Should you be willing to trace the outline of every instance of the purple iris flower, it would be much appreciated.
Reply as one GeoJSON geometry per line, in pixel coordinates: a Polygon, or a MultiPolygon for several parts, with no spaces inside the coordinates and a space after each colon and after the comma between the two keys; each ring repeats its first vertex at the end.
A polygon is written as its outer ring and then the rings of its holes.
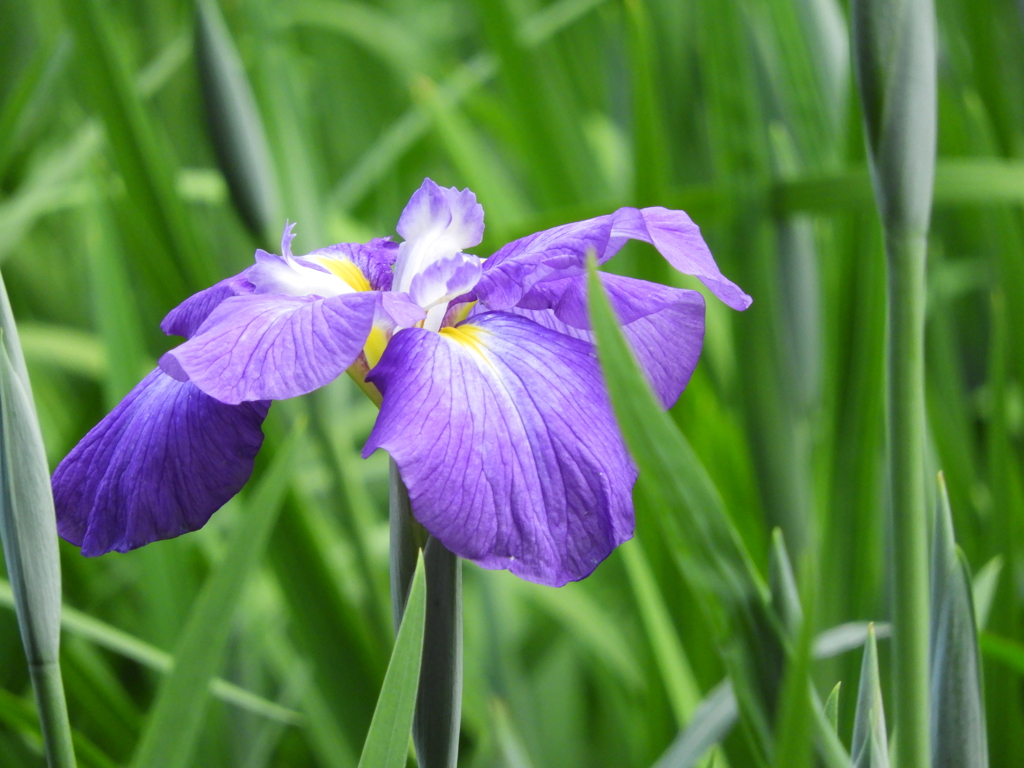
{"type": "MultiPolygon", "coordinates": [[[[52,477],[60,534],[90,556],[131,549],[200,528],[250,477],[270,401],[306,394],[348,371],[381,406],[362,455],[384,448],[398,465],[418,521],[451,551],[486,568],[510,570],[524,579],[555,586],[584,578],[634,531],[631,491],[637,474],[618,430],[596,357],[587,312],[585,268],[588,251],[605,263],[630,239],[648,241],[679,271],[696,276],[728,306],[743,310],[752,300],[719,271],[695,224],[681,210],[622,208],[611,214],[542,231],[508,244],[486,260],[463,252],[481,242],[485,215],[471,190],[443,189],[427,178],[405,208],[397,225],[402,244],[383,238],[364,244],[337,244],[299,257],[291,254],[292,226],[285,227],[280,256],[257,250],[254,266],[187,299],[164,319],[162,330],[185,338],[60,464],[52,477]]],[[[664,408],[676,402],[696,366],[704,334],[704,302],[701,293],[600,273],[628,340],[664,408]]]]}

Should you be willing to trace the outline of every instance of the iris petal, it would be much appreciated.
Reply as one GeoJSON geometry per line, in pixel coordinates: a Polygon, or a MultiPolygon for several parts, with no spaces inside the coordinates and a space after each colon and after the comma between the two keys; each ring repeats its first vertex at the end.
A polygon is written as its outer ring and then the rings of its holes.
{"type": "Polygon", "coordinates": [[[623,445],[591,345],[542,327],[524,317],[491,312],[439,333],[413,328],[397,332],[369,379],[384,393],[380,415],[363,451],[364,457],[381,447],[392,455],[409,490],[415,517],[450,550],[489,569],[507,568],[524,579],[555,586],[586,577],[616,546],[631,537],[634,523],[631,490],[637,473],[623,445]]]}
{"type": "MultiPolygon", "coordinates": [[[[688,383],[697,365],[702,348],[704,333],[705,305],[703,296],[697,291],[673,288],[642,280],[600,272],[601,280],[637,360],[664,408],[668,409],[676,402],[688,383]]],[[[586,294],[586,278],[581,276],[541,283],[528,293],[512,312],[529,318],[545,327],[593,343],[586,294]]]]}
{"type": "Polygon", "coordinates": [[[254,294],[226,299],[212,312],[195,336],[161,357],[160,368],[178,380],[189,379],[207,394],[225,403],[272,399],[283,399],[307,393],[334,380],[355,360],[369,335],[379,294],[372,292],[358,292],[322,299],[254,294]]]}
{"type": "Polygon", "coordinates": [[[543,281],[583,274],[588,251],[595,251],[599,264],[613,257],[629,239],[650,242],[672,266],[683,273],[696,276],[721,300],[733,309],[744,310],[751,304],[751,298],[737,286],[722,275],[700,233],[699,227],[682,211],[654,207],[645,209],[622,208],[611,214],[538,232],[507,244],[485,262],[483,274],[474,294],[490,309],[503,310],[518,305],[528,291],[543,281]]]}
{"type": "Polygon", "coordinates": [[[153,541],[174,537],[202,527],[213,513],[241,489],[251,474],[255,457],[263,441],[261,426],[271,404],[262,402],[227,405],[207,396],[191,383],[175,381],[157,369],[136,386],[115,409],[96,425],[58,466],[52,480],[60,535],[91,557],[111,551],[125,552],[153,541]]]}
{"type": "Polygon", "coordinates": [[[222,301],[233,296],[251,294],[256,289],[248,279],[247,270],[239,274],[225,279],[204,290],[198,292],[181,303],[166,316],[161,324],[161,329],[165,334],[182,336],[188,338],[195,334],[209,315],[222,301]]]}

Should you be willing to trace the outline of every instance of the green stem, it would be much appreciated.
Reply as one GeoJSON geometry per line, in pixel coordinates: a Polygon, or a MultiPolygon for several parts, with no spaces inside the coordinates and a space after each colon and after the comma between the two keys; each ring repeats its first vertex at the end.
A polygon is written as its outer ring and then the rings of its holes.
{"type": "Polygon", "coordinates": [[[29,669],[37,706],[43,740],[47,757],[47,763],[50,768],[73,768],[76,764],[70,729],[68,725],[68,714],[60,667],[56,662],[37,664],[30,664],[29,669]]]}
{"type": "Polygon", "coordinates": [[[402,481],[396,463],[392,460],[390,466],[390,559],[393,614],[396,630],[400,625],[415,568],[417,549],[423,547],[427,584],[427,609],[423,645],[423,654],[413,733],[420,768],[455,768],[457,763],[461,710],[462,678],[462,583],[461,560],[423,530],[413,517],[407,489],[402,481]]]}
{"type": "Polygon", "coordinates": [[[887,232],[889,331],[889,459],[893,545],[893,606],[896,721],[899,727],[897,764],[909,768],[924,768],[929,765],[929,689],[928,685],[929,599],[926,514],[924,484],[924,452],[925,430],[924,375],[925,271],[926,238],[923,233],[892,231],[887,232]]]}

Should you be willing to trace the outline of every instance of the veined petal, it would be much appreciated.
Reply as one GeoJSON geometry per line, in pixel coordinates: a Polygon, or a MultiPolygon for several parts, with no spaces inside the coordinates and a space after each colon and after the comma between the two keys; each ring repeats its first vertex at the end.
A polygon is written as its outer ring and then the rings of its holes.
{"type": "Polygon", "coordinates": [[[181,303],[166,316],[161,324],[162,331],[168,335],[175,335],[191,338],[209,315],[222,301],[233,296],[249,294],[254,292],[255,288],[249,280],[246,271],[225,279],[208,288],[198,292],[181,303]]]}
{"type": "MultiPolygon", "coordinates": [[[[705,305],[703,297],[699,292],[601,272],[601,280],[635,355],[664,408],[668,409],[675,403],[688,383],[699,359],[704,335],[705,305]]],[[[585,276],[542,282],[528,293],[512,312],[525,316],[546,327],[593,343],[588,311],[585,276]]]]}
{"type": "Polygon", "coordinates": [[[392,268],[397,257],[399,245],[388,238],[376,238],[365,244],[353,243],[342,243],[328,246],[297,258],[301,262],[314,262],[353,284],[364,279],[367,285],[356,289],[386,291],[391,290],[393,278],[392,268]],[[358,271],[354,273],[348,265],[352,265],[358,271]]]}
{"type": "Polygon", "coordinates": [[[685,212],[658,207],[649,207],[643,209],[623,208],[616,212],[612,229],[612,243],[616,251],[629,239],[637,239],[651,243],[675,269],[685,274],[696,276],[711,292],[728,306],[737,310],[745,310],[752,302],[751,297],[722,275],[700,233],[700,229],[685,212]]]}
{"type": "Polygon", "coordinates": [[[174,537],[202,527],[212,514],[241,489],[252,473],[253,461],[263,442],[261,426],[269,408],[269,401],[228,405],[211,398],[189,382],[178,382],[156,369],[137,385],[112,412],[93,428],[57,467],[52,479],[59,533],[66,540],[81,547],[84,555],[93,556],[112,551],[125,552],[154,541],[174,537]]]}
{"type": "Polygon", "coordinates": [[[505,245],[484,262],[482,275],[474,293],[489,309],[502,310],[516,306],[533,286],[546,279],[582,274],[587,252],[593,249],[602,263],[609,257],[606,253],[611,235],[612,214],[537,232],[505,245]]]}
{"type": "Polygon", "coordinates": [[[328,383],[342,373],[358,356],[370,332],[379,294],[375,292],[357,292],[324,299],[254,294],[227,299],[214,310],[194,337],[161,357],[160,366],[165,372],[179,380],[189,379],[207,394],[225,403],[272,399],[283,399],[307,393],[328,383]]]}
{"type": "Polygon", "coordinates": [[[637,474],[623,444],[591,345],[542,327],[524,317],[491,312],[439,333],[414,328],[397,332],[369,378],[384,394],[380,415],[363,451],[364,457],[381,447],[393,456],[406,483],[416,518],[450,550],[487,568],[509,570],[527,580],[557,586],[586,577],[616,546],[631,537],[634,523],[631,490],[637,474]]]}
{"type": "Polygon", "coordinates": [[[644,209],[622,208],[611,214],[539,232],[508,244],[486,260],[475,294],[488,308],[503,310],[518,305],[527,291],[543,281],[576,276],[583,273],[587,252],[593,249],[600,264],[615,255],[629,239],[648,241],[679,271],[696,276],[720,299],[730,307],[741,310],[751,305],[751,298],[720,272],[697,227],[685,212],[653,207],[644,209]]]}

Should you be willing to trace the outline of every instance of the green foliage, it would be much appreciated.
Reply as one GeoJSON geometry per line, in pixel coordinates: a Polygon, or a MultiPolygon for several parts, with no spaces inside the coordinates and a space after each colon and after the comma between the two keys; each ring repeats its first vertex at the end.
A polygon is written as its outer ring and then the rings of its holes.
{"type": "Polygon", "coordinates": [[[863,657],[851,749],[851,760],[854,768],[886,768],[890,765],[885,715],[882,695],[877,646],[873,628],[869,628],[869,634],[863,657]]]}
{"type": "Polygon", "coordinates": [[[405,765],[415,710],[421,667],[426,611],[426,579],[422,554],[418,559],[401,625],[397,634],[392,655],[359,762],[360,768],[400,768],[405,765]]]}
{"type": "MultiPolygon", "coordinates": [[[[667,415],[658,412],[635,376],[616,391],[644,469],[637,492],[637,537],[583,582],[550,591],[466,564],[463,596],[465,648],[460,765],[469,767],[756,766],[806,758],[809,739],[826,765],[843,766],[859,708],[826,696],[838,680],[856,690],[868,621],[878,622],[878,676],[892,719],[893,666],[883,623],[890,620],[885,454],[886,263],[868,164],[900,141],[924,146],[913,101],[878,99],[906,85],[895,63],[867,53],[878,76],[865,125],[854,86],[847,4],[838,0],[302,0],[8,0],[0,8],[0,254],[50,470],[171,344],[157,324],[187,293],[246,267],[256,247],[274,244],[286,217],[298,223],[297,253],[332,242],[391,235],[403,204],[424,177],[475,189],[488,214],[483,256],[513,237],[635,203],[685,208],[699,224],[722,270],[755,297],[748,312],[735,314],[709,296],[703,358],[679,404],[667,415]],[[782,569],[776,527],[783,533],[793,564],[782,569]]],[[[247,491],[200,532],[123,555],[87,559],[63,544],[62,665],[73,741],[81,765],[128,765],[141,743],[162,744],[160,758],[199,768],[355,768],[374,715],[392,647],[386,458],[357,455],[377,411],[346,379],[308,397],[274,405],[251,488],[277,477],[292,426],[305,419],[265,547],[231,575],[233,599],[209,626],[194,617],[225,572],[240,521],[255,522],[257,494],[247,491]],[[180,723],[164,713],[170,688],[189,693],[180,723]]],[[[1024,765],[1024,615],[1019,594],[1024,495],[1024,24],[1017,3],[1001,0],[936,0],[939,38],[938,145],[929,249],[925,356],[927,469],[945,471],[957,543],[973,568],[991,766],[1024,765]]],[[[0,765],[40,766],[42,745],[11,595],[0,592],[0,765]]],[[[645,246],[630,245],[608,268],[689,288],[645,246]]],[[[11,365],[22,367],[7,324],[4,329],[11,365]]],[[[950,570],[962,606],[964,577],[950,570]]]]}

